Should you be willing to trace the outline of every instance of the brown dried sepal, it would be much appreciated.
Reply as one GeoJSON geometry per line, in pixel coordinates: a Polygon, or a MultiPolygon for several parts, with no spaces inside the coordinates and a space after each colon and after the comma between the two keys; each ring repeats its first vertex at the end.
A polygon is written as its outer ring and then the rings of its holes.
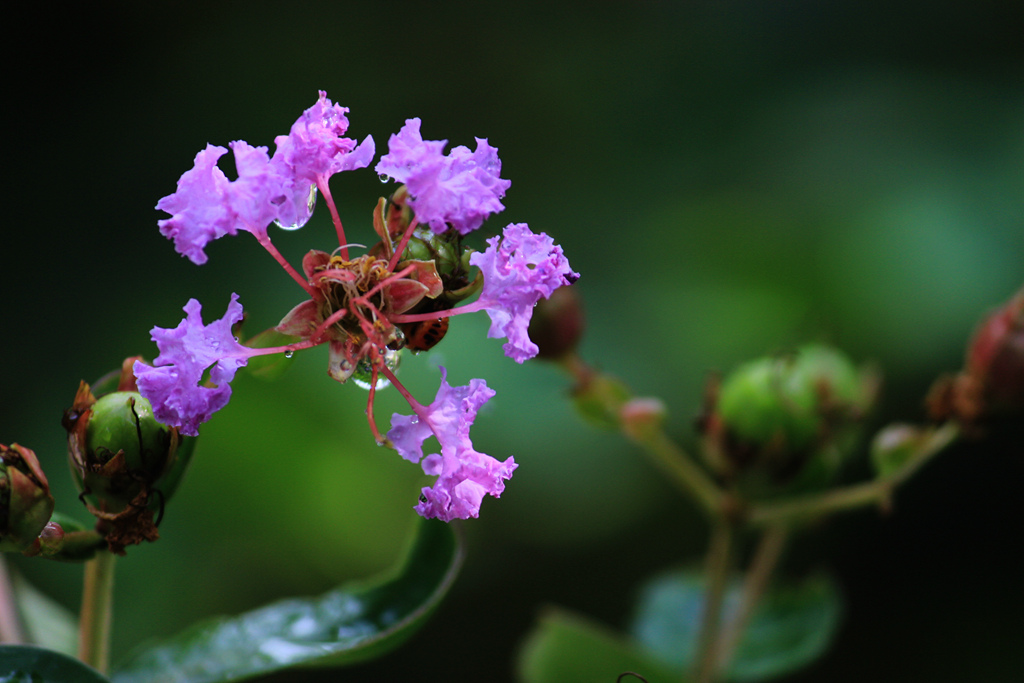
{"type": "Polygon", "coordinates": [[[154,520],[154,512],[147,507],[151,493],[144,484],[137,496],[122,511],[114,513],[101,510],[85,501],[86,508],[98,519],[97,529],[104,537],[111,553],[124,556],[126,546],[140,544],[144,541],[155,542],[160,536],[154,520]]]}

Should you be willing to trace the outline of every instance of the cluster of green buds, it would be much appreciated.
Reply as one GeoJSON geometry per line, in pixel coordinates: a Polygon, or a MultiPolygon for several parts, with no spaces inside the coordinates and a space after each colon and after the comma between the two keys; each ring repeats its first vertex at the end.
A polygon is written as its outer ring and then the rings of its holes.
{"type": "Polygon", "coordinates": [[[48,545],[53,535],[48,527],[54,507],[54,500],[49,490],[48,482],[35,454],[31,449],[15,444],[8,446],[0,444],[0,551],[35,554],[48,545]]]}
{"type": "Polygon", "coordinates": [[[96,397],[88,384],[82,381],[71,409],[66,411],[63,422],[68,434],[68,454],[72,475],[85,506],[98,520],[97,527],[112,552],[123,554],[126,546],[158,539],[157,528],[165,505],[177,487],[188,465],[195,439],[180,435],[177,428],[163,425],[155,419],[151,405],[138,391],[132,369],[137,358],[128,358],[120,371],[97,383],[98,387],[114,389],[96,397]]]}
{"type": "Polygon", "coordinates": [[[830,347],[814,344],[801,347],[793,353],[760,358],[740,366],[720,382],[713,382],[709,389],[705,413],[700,421],[705,453],[710,465],[722,479],[734,485],[741,494],[752,499],[817,490],[830,484],[856,443],[860,424],[873,403],[879,381],[873,372],[857,368],[845,355],[830,347]]]}

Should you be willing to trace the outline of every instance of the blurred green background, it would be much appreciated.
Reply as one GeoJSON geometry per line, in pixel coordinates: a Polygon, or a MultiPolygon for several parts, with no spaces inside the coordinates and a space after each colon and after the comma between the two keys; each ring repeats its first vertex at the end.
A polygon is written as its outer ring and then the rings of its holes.
{"type": "MultiPolygon", "coordinates": [[[[190,296],[201,300],[207,320],[222,315],[232,291],[239,294],[253,332],[273,325],[303,294],[247,234],[213,243],[203,268],[182,259],[157,231],[154,208],[207,142],[270,145],[323,90],[350,110],[351,137],[375,136],[379,152],[407,117],[421,116],[425,137],[470,145],[480,135],[501,149],[507,211],[484,226],[489,233],[518,221],[556,237],[578,272],[589,321],[583,355],[669,406],[675,436],[689,441],[707,373],[819,338],[884,367],[887,387],[875,422],[922,419],[921,400],[935,374],[959,368],[965,342],[979,317],[1024,284],[1024,11],[1017,0],[936,2],[515,2],[486,8],[476,3],[248,2],[203,4],[92,3],[5,21],[8,221],[3,232],[0,441],[26,444],[39,452],[64,512],[82,513],[67,478],[61,417],[81,379],[92,381],[132,354],[156,355],[147,330],[176,325],[190,296]]],[[[468,522],[469,554],[462,578],[430,626],[393,657],[339,673],[311,673],[309,680],[511,680],[515,650],[544,604],[560,604],[619,627],[626,624],[638,581],[702,552],[706,531],[693,506],[678,497],[631,445],[583,425],[566,402],[567,379],[543,363],[516,365],[486,333],[486,317],[457,318],[444,344],[403,364],[402,379],[424,402],[433,396],[442,363],[454,385],[482,376],[498,392],[473,429],[477,449],[521,463],[502,500],[487,499],[480,519],[468,522]]],[[[373,444],[363,417],[365,392],[327,379],[325,350],[297,354],[283,379],[267,384],[240,372],[231,404],[204,427],[193,469],[165,517],[159,543],[132,549],[118,568],[114,660],[144,638],[171,634],[201,616],[242,611],[274,598],[318,592],[390,567],[405,542],[422,476],[417,468],[373,444]]],[[[803,537],[792,550],[791,569],[830,566],[847,592],[848,614],[836,648],[798,681],[1011,680],[1023,670],[1022,461],[1019,441],[998,440],[957,448],[937,460],[899,495],[894,515],[857,512],[803,537]]],[[[337,175],[331,185],[351,240],[371,240],[370,213],[383,186],[369,171],[337,175]]],[[[70,608],[78,609],[80,567],[16,560],[20,570],[70,608]]],[[[323,209],[305,229],[273,238],[294,264],[308,248],[330,248],[334,233],[323,209]]],[[[394,392],[383,393],[376,413],[383,426],[404,404],[394,392]]],[[[868,476],[862,463],[848,477],[868,476]]]]}

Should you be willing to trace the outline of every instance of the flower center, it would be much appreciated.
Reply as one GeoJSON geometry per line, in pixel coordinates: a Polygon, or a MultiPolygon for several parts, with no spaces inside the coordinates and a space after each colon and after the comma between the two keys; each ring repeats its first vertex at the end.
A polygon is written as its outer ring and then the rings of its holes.
{"type": "Polygon", "coordinates": [[[360,348],[368,341],[382,348],[394,339],[398,331],[385,317],[388,301],[384,292],[386,286],[378,288],[381,283],[393,275],[388,266],[389,261],[367,254],[348,261],[338,255],[332,256],[328,263],[315,269],[313,280],[323,293],[323,299],[320,305],[320,319],[325,320],[337,311],[344,309],[346,313],[334,324],[333,329],[346,335],[350,344],[360,348]]]}

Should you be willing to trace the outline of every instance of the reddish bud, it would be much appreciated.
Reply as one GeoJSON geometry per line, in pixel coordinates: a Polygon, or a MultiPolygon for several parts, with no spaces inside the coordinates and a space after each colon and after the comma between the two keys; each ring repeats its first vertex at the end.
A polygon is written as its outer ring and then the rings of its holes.
{"type": "Polygon", "coordinates": [[[534,309],[528,330],[529,337],[539,348],[538,357],[550,360],[558,360],[574,350],[584,331],[585,321],[582,303],[574,288],[570,287],[558,287],[548,299],[541,299],[534,309]]]}

